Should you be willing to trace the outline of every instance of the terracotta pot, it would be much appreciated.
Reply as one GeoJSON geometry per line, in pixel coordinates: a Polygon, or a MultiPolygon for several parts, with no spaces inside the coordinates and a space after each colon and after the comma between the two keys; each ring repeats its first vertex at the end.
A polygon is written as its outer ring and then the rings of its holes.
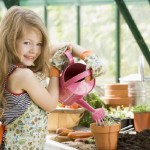
{"type": "Polygon", "coordinates": [[[105,94],[103,98],[102,98],[105,104],[106,104],[110,107],[116,108],[118,106],[122,106],[122,105],[126,107],[128,107],[129,106],[131,102],[131,98],[128,95],[128,84],[123,84],[117,83],[115,84],[109,84],[105,85],[105,92],[104,92],[105,94]]]}
{"type": "Polygon", "coordinates": [[[128,84],[124,83],[126,84],[122,83],[115,83],[113,84],[106,84],[105,87],[106,90],[128,90],[128,84]]]}
{"type": "Polygon", "coordinates": [[[111,98],[116,97],[114,98],[119,97],[128,97],[128,90],[105,90],[105,97],[110,97],[111,98]]]}
{"type": "Polygon", "coordinates": [[[122,105],[126,107],[128,107],[131,101],[132,100],[128,97],[120,97],[112,98],[104,97],[102,98],[105,103],[106,104],[110,107],[116,108],[118,106],[122,106],[122,105]]]}
{"type": "Polygon", "coordinates": [[[121,126],[121,124],[119,123],[116,124],[111,126],[99,126],[95,123],[91,123],[93,124],[90,124],[90,126],[92,133],[93,133],[96,145],[96,146],[98,149],[99,150],[115,150],[117,149],[118,137],[121,126]]]}
{"type": "Polygon", "coordinates": [[[139,132],[144,130],[150,128],[150,112],[147,112],[143,113],[134,113],[134,123],[135,131],[139,132]]]}

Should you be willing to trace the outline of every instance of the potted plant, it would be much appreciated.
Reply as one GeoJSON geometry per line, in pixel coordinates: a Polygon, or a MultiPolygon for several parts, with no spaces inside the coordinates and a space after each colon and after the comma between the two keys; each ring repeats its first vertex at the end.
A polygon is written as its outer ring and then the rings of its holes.
{"type": "Polygon", "coordinates": [[[93,134],[95,141],[96,146],[98,149],[99,150],[116,150],[117,148],[118,139],[119,133],[121,127],[121,123],[119,122],[115,122],[117,121],[113,120],[111,116],[107,115],[106,116],[103,120],[102,122],[98,123],[95,122],[90,124],[91,131],[93,134]]]}
{"type": "Polygon", "coordinates": [[[113,117],[117,119],[120,119],[121,123],[121,128],[122,128],[126,127],[130,125],[134,125],[133,113],[131,108],[129,107],[125,107],[122,105],[123,106],[118,106],[115,108],[109,107],[109,114],[113,117]]]}
{"type": "Polygon", "coordinates": [[[150,128],[150,106],[145,104],[140,104],[142,105],[138,105],[133,107],[134,119],[134,123],[135,131],[139,132],[144,130],[150,128]]]}

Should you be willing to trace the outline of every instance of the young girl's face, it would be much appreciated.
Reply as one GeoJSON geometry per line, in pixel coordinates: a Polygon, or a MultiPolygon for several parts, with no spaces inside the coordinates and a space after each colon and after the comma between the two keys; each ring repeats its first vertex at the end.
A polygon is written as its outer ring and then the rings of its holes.
{"type": "Polygon", "coordinates": [[[22,36],[16,40],[16,49],[18,53],[20,61],[21,62],[19,63],[25,67],[33,65],[35,60],[37,59],[41,52],[42,46],[42,35],[38,29],[31,27],[33,28],[28,28],[27,30],[23,31],[22,36]]]}

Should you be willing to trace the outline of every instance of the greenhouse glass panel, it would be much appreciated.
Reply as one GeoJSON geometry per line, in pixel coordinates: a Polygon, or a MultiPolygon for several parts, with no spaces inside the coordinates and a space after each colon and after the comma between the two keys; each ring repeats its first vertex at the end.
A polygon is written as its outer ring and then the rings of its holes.
{"type": "Polygon", "coordinates": [[[107,70],[106,74],[102,76],[97,78],[97,84],[101,84],[111,82],[115,82],[115,5],[109,4],[104,4],[106,5],[90,6],[82,6],[81,9],[81,45],[91,50],[102,58],[103,58],[107,68],[107,70]]]}
{"type": "MultiPolygon", "coordinates": [[[[121,76],[125,76],[131,74],[135,74],[139,72],[139,67],[138,67],[140,62],[139,59],[139,57],[143,55],[140,49],[131,32],[128,26],[124,20],[124,18],[121,18],[121,59],[121,76]]],[[[127,6],[133,19],[135,22],[143,38],[149,49],[150,49],[150,37],[149,39],[150,31],[150,26],[149,28],[150,21],[149,4],[147,0],[147,3],[137,3],[128,4],[127,6]]],[[[147,62],[144,57],[144,70],[145,76],[150,76],[149,66],[147,62]]]]}
{"type": "Polygon", "coordinates": [[[47,7],[48,13],[48,18],[47,25],[49,32],[50,38],[52,42],[76,42],[76,22],[77,24],[76,17],[76,11],[75,7],[69,6],[49,6],[47,7]]]}

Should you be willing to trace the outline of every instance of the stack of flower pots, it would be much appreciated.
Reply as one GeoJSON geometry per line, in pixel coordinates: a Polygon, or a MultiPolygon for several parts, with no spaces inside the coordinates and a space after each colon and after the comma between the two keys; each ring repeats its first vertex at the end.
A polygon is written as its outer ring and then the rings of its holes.
{"type": "Polygon", "coordinates": [[[104,89],[105,93],[103,99],[106,104],[111,107],[115,107],[114,108],[118,106],[122,106],[122,105],[126,107],[128,107],[130,105],[130,101],[131,101],[129,96],[128,95],[128,84],[114,83],[116,84],[109,84],[105,85],[104,89]]]}

